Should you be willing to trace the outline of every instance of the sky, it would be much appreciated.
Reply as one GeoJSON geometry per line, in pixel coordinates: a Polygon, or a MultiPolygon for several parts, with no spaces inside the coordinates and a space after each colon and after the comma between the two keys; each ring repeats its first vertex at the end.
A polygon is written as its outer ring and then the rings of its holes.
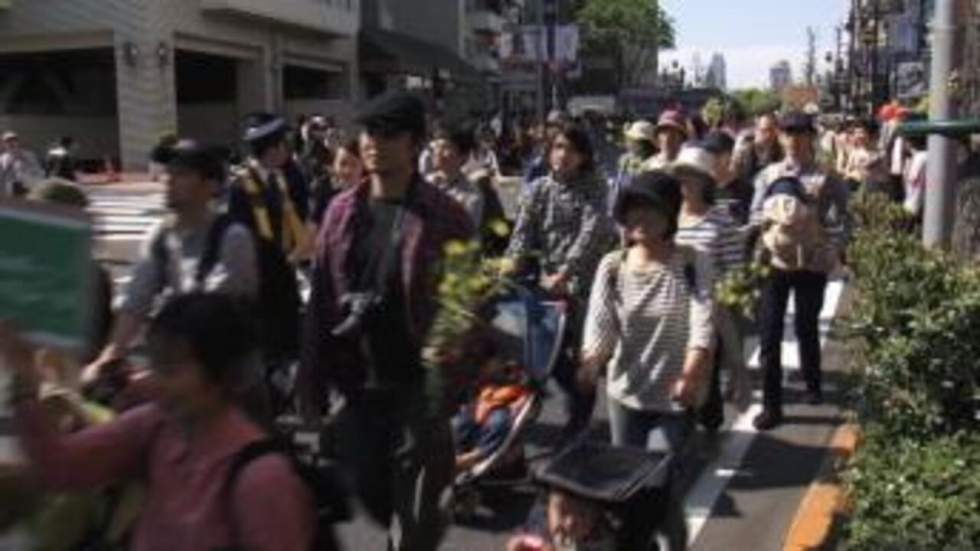
{"type": "Polygon", "coordinates": [[[806,27],[811,26],[816,30],[818,62],[821,71],[827,70],[823,60],[826,52],[835,50],[835,27],[844,23],[851,0],[660,0],[663,7],[675,20],[677,49],[660,53],[660,67],[666,67],[675,59],[691,73],[694,53],[698,52],[706,69],[714,51],[725,55],[728,71],[728,88],[732,90],[749,87],[768,87],[769,67],[785,58],[792,66],[794,79],[800,76],[807,46],[806,27]]]}

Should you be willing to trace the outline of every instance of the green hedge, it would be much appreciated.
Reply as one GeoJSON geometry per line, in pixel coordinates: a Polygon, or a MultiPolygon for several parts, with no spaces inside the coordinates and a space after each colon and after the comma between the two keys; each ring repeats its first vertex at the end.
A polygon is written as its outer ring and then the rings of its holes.
{"type": "Polygon", "coordinates": [[[853,504],[853,513],[844,529],[844,549],[856,550],[980,549],[980,435],[980,271],[944,253],[923,248],[903,211],[879,196],[861,196],[853,204],[859,228],[849,253],[857,290],[853,311],[838,327],[839,334],[852,340],[854,361],[852,394],[858,419],[866,436],[863,445],[849,464],[844,476],[853,504]]]}

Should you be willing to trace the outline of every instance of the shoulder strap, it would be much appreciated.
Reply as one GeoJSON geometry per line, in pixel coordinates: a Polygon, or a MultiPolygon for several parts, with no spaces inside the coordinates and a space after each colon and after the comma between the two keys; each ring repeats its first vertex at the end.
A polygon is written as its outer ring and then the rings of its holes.
{"type": "MultiPolygon", "coordinates": [[[[236,521],[233,510],[234,500],[234,489],[240,475],[246,467],[256,460],[270,454],[281,454],[290,458],[287,446],[273,438],[267,438],[249,443],[235,454],[229,467],[222,490],[222,499],[227,518],[230,524],[234,544],[238,546],[241,533],[236,521]]],[[[232,549],[240,549],[233,545],[232,549]]]]}
{"type": "Polygon", "coordinates": [[[698,290],[696,261],[697,259],[697,252],[694,248],[685,246],[679,246],[679,250],[683,256],[683,269],[685,281],[693,293],[698,290]]]}
{"type": "Polygon", "coordinates": [[[609,283],[610,285],[614,303],[619,307],[623,304],[621,288],[621,277],[622,267],[625,261],[626,255],[626,251],[625,249],[615,255],[615,257],[609,273],[609,283]]]}
{"type": "Polygon", "coordinates": [[[222,250],[223,240],[227,229],[231,226],[233,222],[230,216],[226,214],[220,214],[212,223],[208,231],[203,251],[199,260],[195,277],[195,281],[199,287],[202,285],[219,261],[222,250]]]}
{"type": "Polygon", "coordinates": [[[169,217],[163,224],[159,232],[154,238],[150,245],[150,255],[156,265],[159,280],[165,286],[167,283],[168,271],[168,267],[170,260],[170,254],[167,241],[173,230],[173,221],[169,217]]]}

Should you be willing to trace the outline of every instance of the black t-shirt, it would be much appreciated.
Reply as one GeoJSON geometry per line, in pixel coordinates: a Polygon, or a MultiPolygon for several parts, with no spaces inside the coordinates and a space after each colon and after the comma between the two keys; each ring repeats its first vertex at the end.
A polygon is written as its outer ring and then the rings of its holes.
{"type": "Polygon", "coordinates": [[[383,305],[369,318],[365,328],[368,353],[368,387],[379,387],[417,382],[421,376],[420,349],[409,334],[409,324],[402,270],[402,253],[404,231],[400,229],[396,252],[393,256],[383,289],[376,289],[378,274],[387,252],[393,245],[392,230],[404,206],[402,201],[372,200],[369,204],[370,218],[359,230],[355,248],[355,269],[354,290],[360,292],[373,290],[383,295],[383,305]]]}

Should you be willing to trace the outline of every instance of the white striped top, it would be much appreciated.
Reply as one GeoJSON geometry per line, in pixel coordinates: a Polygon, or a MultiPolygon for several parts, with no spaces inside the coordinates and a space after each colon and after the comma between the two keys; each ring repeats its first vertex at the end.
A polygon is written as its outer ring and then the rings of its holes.
{"type": "Polygon", "coordinates": [[[682,410],[670,397],[671,388],[682,373],[687,351],[693,348],[709,349],[714,338],[712,317],[714,269],[709,255],[685,247],[680,247],[666,266],[638,270],[627,267],[624,251],[613,252],[604,257],[597,272],[592,289],[586,321],[583,348],[587,355],[611,356],[607,372],[607,392],[610,397],[633,409],[668,412],[682,410]],[[684,272],[693,272],[689,278],[684,272]],[[694,288],[688,282],[693,278],[694,288]]]}
{"type": "Polygon", "coordinates": [[[692,225],[679,227],[675,239],[678,244],[692,247],[710,255],[716,268],[716,275],[719,279],[744,265],[747,257],[745,234],[744,229],[740,228],[725,206],[715,206],[707,212],[704,217],[692,225]]]}

